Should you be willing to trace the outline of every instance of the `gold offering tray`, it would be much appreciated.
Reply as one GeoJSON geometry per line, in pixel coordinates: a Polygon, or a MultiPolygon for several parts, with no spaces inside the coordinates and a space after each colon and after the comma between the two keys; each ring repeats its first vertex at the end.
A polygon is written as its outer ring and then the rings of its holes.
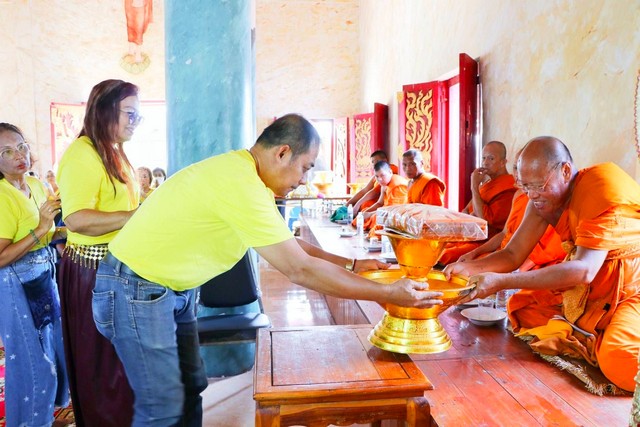
{"type": "MultiPolygon", "coordinates": [[[[442,298],[443,304],[428,308],[403,307],[387,303],[382,305],[386,312],[383,318],[375,327],[369,335],[368,339],[374,345],[382,349],[398,353],[438,353],[448,350],[452,344],[450,338],[438,320],[438,315],[459,301],[471,292],[475,285],[469,285],[466,277],[454,276],[448,282],[442,272],[436,270],[432,270],[421,279],[429,282],[429,290],[443,292],[442,298]]],[[[376,270],[359,273],[364,277],[379,283],[390,284],[406,276],[401,270],[376,270]]]]}

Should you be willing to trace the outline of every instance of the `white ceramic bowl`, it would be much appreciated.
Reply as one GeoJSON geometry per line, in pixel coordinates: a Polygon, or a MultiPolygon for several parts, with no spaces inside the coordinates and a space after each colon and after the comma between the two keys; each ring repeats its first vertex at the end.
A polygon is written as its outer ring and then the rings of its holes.
{"type": "Polygon", "coordinates": [[[504,311],[492,308],[484,307],[474,307],[472,308],[468,308],[461,311],[461,314],[465,317],[472,323],[479,326],[490,326],[494,324],[503,320],[507,315],[504,311]]]}

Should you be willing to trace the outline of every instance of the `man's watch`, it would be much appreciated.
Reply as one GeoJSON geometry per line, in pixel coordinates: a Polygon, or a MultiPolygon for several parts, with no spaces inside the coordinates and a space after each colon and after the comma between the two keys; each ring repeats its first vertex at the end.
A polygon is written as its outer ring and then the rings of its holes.
{"type": "Polygon", "coordinates": [[[349,271],[353,272],[356,260],[354,257],[353,259],[351,259],[346,263],[345,268],[349,271]]]}

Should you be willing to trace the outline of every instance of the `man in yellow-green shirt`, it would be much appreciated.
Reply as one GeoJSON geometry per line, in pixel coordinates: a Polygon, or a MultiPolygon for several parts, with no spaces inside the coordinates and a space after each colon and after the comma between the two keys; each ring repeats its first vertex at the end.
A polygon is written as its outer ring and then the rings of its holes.
{"type": "Polygon", "coordinates": [[[172,425],[177,422],[194,422],[202,413],[199,391],[206,380],[199,355],[194,306],[193,289],[232,268],[251,247],[293,282],[316,291],[340,297],[388,302],[403,306],[429,306],[439,303],[440,293],[424,291],[428,286],[405,279],[390,285],[377,284],[351,272],[361,270],[385,268],[389,266],[376,260],[354,260],[331,254],[293,237],[275,205],[274,196],[283,196],[305,182],[307,171],[313,167],[318,153],[320,139],[312,125],[300,115],[285,115],[267,127],[250,150],[239,150],[212,157],[190,166],[175,174],[154,192],[109,245],[110,252],[100,264],[93,302],[94,318],[99,330],[112,341],[123,363],[135,396],[134,421],[152,415],[172,425]]]}

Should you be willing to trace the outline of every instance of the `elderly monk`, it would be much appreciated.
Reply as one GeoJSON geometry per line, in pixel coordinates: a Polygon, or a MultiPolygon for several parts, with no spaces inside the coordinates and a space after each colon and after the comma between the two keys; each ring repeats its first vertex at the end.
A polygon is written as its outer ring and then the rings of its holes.
{"type": "MultiPolygon", "coordinates": [[[[381,188],[379,183],[378,183],[374,174],[365,187],[356,193],[352,198],[347,201],[347,206],[353,205],[354,215],[357,215],[357,213],[366,209],[376,202],[379,198],[381,188]]],[[[383,161],[388,162],[387,154],[381,150],[377,150],[372,153],[370,157],[372,167],[374,167],[376,163],[383,161]]],[[[398,174],[398,167],[393,164],[388,164],[394,174],[398,174]]],[[[355,227],[355,220],[353,224],[355,227]]]]}
{"type": "MultiPolygon", "coordinates": [[[[499,233],[495,235],[480,246],[461,256],[458,261],[463,262],[472,260],[504,248],[510,240],[522,221],[529,199],[527,195],[522,189],[518,189],[514,195],[511,210],[504,229],[499,233]]],[[[562,247],[560,237],[552,226],[549,225],[543,236],[523,263],[518,269],[520,271],[526,271],[543,267],[547,265],[552,265],[562,261],[566,255],[562,247]]],[[[517,166],[523,147],[516,154],[512,167],[513,176],[517,176],[517,166]]],[[[521,293],[528,293],[526,290],[521,293]]]]}
{"type": "Polygon", "coordinates": [[[445,183],[436,176],[430,173],[424,171],[424,165],[422,155],[420,151],[414,149],[410,149],[403,153],[402,166],[404,173],[409,180],[407,198],[406,203],[417,203],[428,204],[438,206],[444,206],[444,196],[446,188],[445,183]]]}
{"type": "Polygon", "coordinates": [[[375,174],[375,178],[381,187],[380,197],[373,205],[362,211],[365,220],[364,225],[364,230],[375,229],[376,221],[376,217],[375,213],[378,208],[384,206],[388,206],[400,204],[404,204],[406,200],[408,183],[407,179],[394,173],[389,164],[385,161],[380,161],[374,165],[375,174]]]}
{"type": "Polygon", "coordinates": [[[640,205],[640,185],[613,163],[600,164],[578,171],[566,146],[554,137],[538,137],[528,142],[520,157],[518,174],[521,187],[530,200],[521,225],[505,248],[482,259],[449,265],[444,273],[470,275],[470,282],[478,285],[468,298],[485,297],[503,289],[529,289],[537,292],[537,297],[518,302],[517,293],[508,304],[509,317],[516,332],[536,336],[530,344],[534,349],[545,354],[581,357],[600,369],[613,384],[625,390],[633,391],[640,343],[640,205]],[[533,271],[508,274],[520,265],[543,235],[549,225],[553,226],[561,237],[568,256],[564,262],[533,271]]]}
{"type": "MultiPolygon", "coordinates": [[[[509,215],[514,194],[516,190],[514,177],[508,173],[507,166],[506,149],[503,143],[498,141],[491,141],[485,145],[482,151],[482,166],[474,170],[471,175],[471,181],[472,199],[462,211],[463,212],[486,220],[488,224],[488,238],[492,237],[503,229],[509,215]]],[[[457,260],[462,255],[480,246],[483,242],[448,243],[438,263],[446,265],[457,260]]]]}

